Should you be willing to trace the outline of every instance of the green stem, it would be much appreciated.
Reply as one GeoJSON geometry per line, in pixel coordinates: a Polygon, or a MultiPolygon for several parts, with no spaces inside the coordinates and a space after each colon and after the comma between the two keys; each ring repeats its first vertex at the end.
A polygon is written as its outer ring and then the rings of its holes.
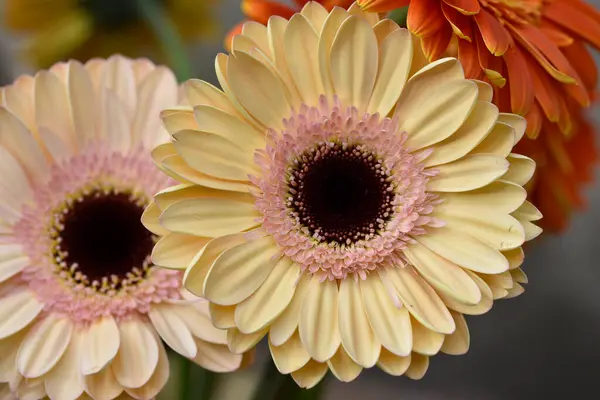
{"type": "Polygon", "coordinates": [[[211,399],[211,396],[215,387],[217,375],[198,366],[194,365],[192,370],[190,386],[192,387],[191,391],[195,396],[184,400],[207,400],[211,399]]]}
{"type": "Polygon", "coordinates": [[[179,372],[179,400],[187,400],[191,398],[190,387],[189,383],[190,377],[191,361],[183,357],[178,355],[178,357],[180,360],[180,364],[178,374],[179,372]]]}
{"type": "Polygon", "coordinates": [[[277,396],[285,381],[286,376],[280,373],[272,362],[268,362],[263,371],[263,373],[259,383],[252,397],[253,400],[268,400],[281,398],[277,396]]]}
{"type": "Polygon", "coordinates": [[[410,6],[406,6],[394,10],[389,14],[389,18],[398,24],[400,27],[405,28],[407,27],[407,21],[408,7],[410,6]]]}
{"type": "Polygon", "coordinates": [[[163,13],[158,1],[152,0],[135,0],[140,15],[148,24],[154,33],[163,51],[180,82],[191,78],[191,69],[184,44],[176,28],[171,20],[163,13]]]}

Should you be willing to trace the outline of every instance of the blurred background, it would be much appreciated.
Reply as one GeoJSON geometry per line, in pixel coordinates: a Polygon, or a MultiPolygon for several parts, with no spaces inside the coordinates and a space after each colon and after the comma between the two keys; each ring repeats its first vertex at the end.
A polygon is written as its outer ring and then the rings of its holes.
{"type": "MultiPolygon", "coordinates": [[[[455,357],[440,354],[432,358],[428,373],[421,381],[390,377],[374,369],[364,373],[353,383],[343,384],[330,380],[326,382],[324,399],[355,399],[366,398],[389,399],[483,399],[487,400],[540,398],[551,395],[572,398],[587,397],[584,393],[594,393],[600,369],[600,296],[600,218],[600,177],[596,173],[596,183],[586,191],[590,209],[574,216],[568,229],[560,235],[545,235],[526,250],[525,270],[530,280],[523,295],[515,299],[495,302],[493,309],[485,315],[467,318],[471,334],[471,348],[467,355],[455,357]]],[[[4,24],[0,27],[0,85],[9,84],[18,74],[35,72],[35,64],[41,65],[72,46],[76,57],[105,56],[121,47],[131,51],[126,55],[149,56],[159,62],[169,61],[156,50],[157,46],[143,29],[132,27],[131,35],[137,42],[125,43],[103,31],[91,31],[73,15],[68,14],[66,5],[78,2],[66,0],[36,0],[37,4],[44,3],[47,9],[27,20],[13,21],[18,29],[9,30],[4,24]],[[38,39],[48,33],[37,30],[41,19],[56,18],[61,34],[57,37],[47,38],[43,45],[31,45],[32,36],[38,39]],[[73,28],[87,40],[72,44],[73,28]],[[33,46],[29,52],[22,50],[28,46],[33,46]]],[[[185,49],[191,61],[191,66],[185,74],[215,83],[214,57],[222,48],[223,39],[228,30],[243,19],[239,0],[170,0],[182,8],[173,11],[174,23],[186,25],[185,49]]],[[[256,364],[248,369],[229,376],[218,385],[216,398],[220,400],[235,400],[249,398],[262,366],[269,359],[266,347],[262,346],[258,351],[256,364]]],[[[89,7],[102,3],[108,11],[114,6],[142,0],[89,0],[89,7]]],[[[596,124],[600,128],[600,112],[597,106],[589,110],[596,124]]],[[[0,20],[4,20],[6,0],[0,0],[0,20]]],[[[599,8],[600,0],[587,0],[599,8]]],[[[173,398],[167,388],[164,399],[173,398]]],[[[34,0],[21,0],[25,6],[34,0]]]]}

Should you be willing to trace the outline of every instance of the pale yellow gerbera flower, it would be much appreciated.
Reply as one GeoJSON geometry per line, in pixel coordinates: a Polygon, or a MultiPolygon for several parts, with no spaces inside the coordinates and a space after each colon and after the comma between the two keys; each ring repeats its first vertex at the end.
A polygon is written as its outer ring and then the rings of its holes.
{"type": "MultiPolygon", "coordinates": [[[[243,357],[228,351],[225,332],[214,328],[210,322],[207,302],[194,297],[181,288],[182,272],[154,268],[149,259],[155,238],[141,225],[140,218],[152,195],[173,183],[155,168],[149,154],[150,149],[169,139],[158,118],[160,109],[178,102],[178,86],[171,71],[147,61],[114,57],[108,60],[92,60],[84,66],[77,62],[62,63],[33,76],[22,76],[13,85],[0,89],[0,343],[0,393],[7,394],[7,385],[19,398],[38,399],[47,396],[54,400],[66,400],[89,396],[97,400],[110,400],[122,394],[125,398],[152,399],[168,380],[169,368],[163,341],[175,351],[209,369],[224,372],[238,368],[243,357]]],[[[203,240],[194,242],[200,248],[203,240]]]]}
{"type": "Polygon", "coordinates": [[[161,117],[175,140],[154,150],[155,161],[171,177],[182,183],[158,194],[145,213],[145,225],[162,237],[153,250],[155,264],[171,268],[187,268],[184,284],[194,294],[208,298],[214,325],[227,330],[230,350],[245,352],[267,334],[272,357],[281,373],[290,374],[301,387],[312,387],[330,370],[342,381],[353,381],[363,369],[377,366],[391,374],[420,379],[428,369],[429,357],[441,351],[450,354],[466,353],[470,338],[463,314],[483,314],[491,308],[493,300],[520,295],[525,276],[519,267],[523,259],[522,244],[541,232],[531,221],[541,218],[522,187],[535,172],[533,160],[510,152],[525,132],[525,120],[517,115],[499,113],[492,101],[492,88],[486,83],[466,79],[459,61],[449,57],[421,67],[422,55],[413,49],[413,37],[390,20],[379,21],[378,15],[336,8],[330,13],[313,1],[289,20],[272,16],[267,26],[246,22],[242,34],[233,39],[231,55],[219,54],[215,66],[223,92],[203,81],[189,81],[185,89],[192,107],[165,110],[161,117]],[[203,249],[196,243],[209,241],[203,249]]]}

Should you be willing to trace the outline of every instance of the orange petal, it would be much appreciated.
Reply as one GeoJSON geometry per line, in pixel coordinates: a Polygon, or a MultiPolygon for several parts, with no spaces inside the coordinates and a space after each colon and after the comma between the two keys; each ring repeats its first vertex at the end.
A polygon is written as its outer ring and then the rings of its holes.
{"type": "Polygon", "coordinates": [[[560,107],[556,98],[560,96],[560,88],[557,83],[552,80],[542,69],[536,61],[529,56],[525,56],[527,61],[528,68],[530,71],[530,76],[535,94],[535,97],[541,108],[548,119],[553,122],[559,121],[560,113],[560,107]]]}
{"type": "Polygon", "coordinates": [[[442,12],[439,0],[412,0],[408,9],[407,22],[408,29],[416,36],[431,36],[441,29],[444,25],[448,24],[442,12]]]}
{"type": "Polygon", "coordinates": [[[508,82],[510,87],[511,99],[511,111],[520,115],[524,115],[529,111],[534,100],[534,90],[528,66],[523,56],[518,48],[514,47],[508,50],[504,55],[504,61],[507,67],[508,82]]]}
{"type": "Polygon", "coordinates": [[[452,38],[453,31],[450,26],[446,23],[441,29],[431,36],[421,37],[421,44],[424,54],[429,58],[427,59],[431,62],[438,59],[443,55],[447,48],[452,38]]]}
{"type": "Polygon", "coordinates": [[[484,41],[481,35],[475,35],[478,55],[480,65],[489,81],[495,86],[504,87],[506,80],[503,75],[503,61],[501,57],[497,57],[490,53],[484,43],[484,41]]]}
{"type": "Polygon", "coordinates": [[[479,0],[443,0],[445,3],[459,11],[461,13],[467,15],[471,15],[476,14],[480,12],[480,7],[479,0]]]}
{"type": "Polygon", "coordinates": [[[263,0],[243,0],[241,7],[243,13],[250,19],[266,25],[270,16],[276,15],[288,19],[292,17],[295,11],[289,7],[275,1],[263,0]]]}
{"type": "Polygon", "coordinates": [[[465,77],[469,79],[476,79],[480,80],[483,79],[484,75],[483,71],[479,63],[478,55],[477,51],[477,47],[475,43],[471,43],[465,40],[458,40],[458,57],[463,67],[465,73],[465,77]]]}
{"type": "Polygon", "coordinates": [[[496,56],[501,56],[506,52],[512,40],[509,33],[506,30],[492,14],[485,10],[480,10],[482,11],[475,15],[475,20],[478,26],[487,48],[488,48],[491,53],[496,56]]]}
{"type": "MultiPolygon", "coordinates": [[[[365,11],[372,12],[388,12],[396,9],[402,7],[409,5],[412,2],[409,0],[357,0],[356,2],[360,8],[365,11]]],[[[413,0],[412,3],[418,3],[418,0],[413,0]]]]}
{"type": "Polygon", "coordinates": [[[548,3],[543,9],[543,15],[557,24],[577,34],[594,45],[595,47],[600,48],[600,21],[594,18],[594,14],[598,14],[595,9],[591,14],[589,9],[579,8],[576,5],[579,1],[572,1],[566,2],[557,1],[548,3]]]}
{"type": "Polygon", "coordinates": [[[571,45],[574,41],[573,37],[570,36],[553,23],[546,19],[543,19],[540,23],[539,28],[556,46],[561,47],[567,46],[571,45]]]}
{"type": "Polygon", "coordinates": [[[570,60],[574,68],[575,68],[587,90],[591,92],[595,89],[598,81],[598,69],[593,58],[584,43],[580,41],[575,41],[569,46],[561,48],[561,50],[567,59],[570,60]]]}
{"type": "Polygon", "coordinates": [[[473,30],[472,25],[473,21],[471,17],[468,17],[460,13],[455,9],[445,3],[442,3],[442,11],[445,17],[448,21],[457,37],[471,42],[473,35],[473,30]]]}
{"type": "Polygon", "coordinates": [[[543,117],[542,112],[537,102],[534,102],[529,112],[526,116],[527,121],[526,136],[532,139],[536,139],[540,132],[542,127],[543,121],[543,117]]]}

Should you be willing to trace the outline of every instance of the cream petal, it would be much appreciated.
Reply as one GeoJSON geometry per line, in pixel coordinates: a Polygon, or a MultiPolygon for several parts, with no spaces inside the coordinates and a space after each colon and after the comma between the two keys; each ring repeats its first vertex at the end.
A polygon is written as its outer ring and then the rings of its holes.
{"type": "Polygon", "coordinates": [[[18,371],[16,363],[16,358],[21,344],[28,333],[26,329],[25,329],[0,341],[0,354],[3,354],[0,358],[0,382],[5,382],[14,383],[13,380],[22,378],[18,371]]]}
{"type": "Polygon", "coordinates": [[[174,177],[180,181],[187,181],[194,184],[216,189],[239,192],[245,193],[249,193],[252,186],[247,182],[239,181],[235,181],[220,179],[202,173],[192,168],[177,154],[166,157],[162,162],[162,166],[167,174],[174,177]]]}
{"type": "Polygon", "coordinates": [[[497,122],[491,131],[485,139],[485,140],[472,150],[471,154],[493,154],[505,158],[510,154],[515,144],[515,130],[510,126],[501,122],[497,122]]]}
{"type": "Polygon", "coordinates": [[[543,232],[542,228],[541,228],[534,224],[528,221],[519,221],[522,225],[524,229],[525,233],[525,241],[529,241],[534,239],[537,237],[543,232]]]}
{"type": "Polygon", "coordinates": [[[196,340],[196,345],[199,351],[193,361],[204,368],[214,372],[232,372],[240,367],[242,360],[242,355],[238,354],[232,354],[226,345],[222,345],[209,343],[200,340],[196,340]]]}
{"type": "Polygon", "coordinates": [[[332,97],[335,93],[333,86],[330,64],[330,57],[331,47],[338,31],[343,22],[350,16],[345,9],[338,7],[334,7],[325,20],[323,27],[319,36],[317,48],[319,71],[324,90],[322,93],[326,94],[328,97],[332,97]]]}
{"type": "Polygon", "coordinates": [[[4,339],[14,334],[29,325],[39,314],[43,309],[43,305],[36,299],[32,293],[27,290],[20,290],[0,299],[0,339],[4,339]]]}
{"type": "Polygon", "coordinates": [[[503,158],[494,155],[486,154],[472,154],[454,162],[434,167],[439,173],[431,178],[427,185],[428,191],[447,192],[461,192],[480,188],[489,184],[504,175],[509,170],[509,163],[503,158]]]}
{"type": "Polygon", "coordinates": [[[161,165],[166,158],[177,154],[174,144],[170,142],[168,143],[160,144],[153,149],[150,153],[153,161],[158,168],[164,171],[164,167],[161,165]]]}
{"type": "Polygon", "coordinates": [[[451,213],[458,213],[462,215],[469,215],[476,212],[481,214],[490,213],[511,213],[521,206],[527,197],[527,193],[524,188],[514,183],[502,180],[497,180],[488,185],[481,188],[466,192],[452,193],[445,193],[440,196],[442,202],[435,207],[435,212],[451,213]]]}
{"type": "Polygon", "coordinates": [[[510,164],[508,170],[502,179],[512,182],[518,185],[523,186],[530,180],[533,175],[535,171],[536,166],[535,161],[528,157],[513,153],[508,156],[507,159],[510,164]]]}
{"type": "Polygon", "coordinates": [[[252,195],[226,191],[190,184],[178,184],[164,189],[154,195],[154,199],[161,210],[166,210],[172,205],[182,200],[186,200],[202,198],[222,198],[253,203],[255,199],[252,195]]]}
{"type": "Polygon", "coordinates": [[[37,382],[33,383],[29,381],[30,382],[22,383],[16,392],[17,398],[21,400],[38,400],[44,398],[46,394],[43,382],[37,382]]]}
{"type": "Polygon", "coordinates": [[[165,268],[186,269],[196,255],[206,244],[211,239],[177,233],[172,233],[161,238],[155,245],[152,252],[152,259],[153,263],[165,268]]]}
{"type": "Polygon", "coordinates": [[[370,12],[364,12],[358,4],[355,2],[348,8],[348,12],[352,15],[358,16],[358,17],[362,18],[368,22],[370,26],[375,26],[379,22],[380,18],[378,13],[370,12]]]}
{"type": "Polygon", "coordinates": [[[21,120],[25,126],[35,132],[35,118],[34,95],[34,78],[28,75],[22,75],[16,79],[13,84],[0,89],[0,104],[21,120]]]}
{"type": "Polygon", "coordinates": [[[228,82],[235,97],[246,110],[266,127],[276,129],[283,128],[283,119],[290,115],[291,107],[286,96],[284,84],[263,64],[249,55],[238,51],[234,56],[230,56],[227,62],[227,72],[228,82]]]}
{"type": "Polygon", "coordinates": [[[7,385],[0,385],[0,400],[18,400],[15,395],[11,392],[9,386],[7,385]]]}
{"type": "Polygon", "coordinates": [[[365,280],[361,280],[360,283],[364,304],[370,324],[377,338],[386,349],[393,353],[401,356],[405,356],[410,354],[412,346],[412,332],[410,320],[410,315],[405,307],[397,308],[393,302],[387,289],[378,274],[369,274],[365,280]]]}
{"type": "Polygon", "coordinates": [[[477,239],[466,233],[452,229],[449,227],[443,227],[434,229],[424,235],[414,237],[416,240],[434,252],[461,267],[484,273],[499,273],[508,270],[508,262],[504,256],[499,251],[492,248],[477,239]]]}
{"type": "Polygon", "coordinates": [[[31,263],[28,257],[19,252],[21,251],[20,246],[12,245],[0,245],[0,283],[6,281],[20,272],[31,263]],[[6,249],[10,247],[16,247],[19,253],[14,253],[10,254],[6,253],[6,249]]]}
{"type": "Polygon", "coordinates": [[[97,139],[96,123],[96,112],[97,106],[95,100],[96,98],[92,81],[90,76],[83,66],[78,61],[69,61],[68,66],[67,88],[75,134],[83,138],[87,141],[97,139]]]}
{"type": "Polygon", "coordinates": [[[190,331],[185,323],[175,311],[176,307],[165,305],[155,305],[151,307],[148,315],[154,327],[162,339],[169,347],[186,358],[192,358],[196,356],[197,350],[194,340],[190,331]]]}
{"type": "Polygon", "coordinates": [[[291,373],[291,375],[294,380],[300,387],[305,389],[309,389],[317,385],[323,378],[328,371],[328,367],[326,363],[322,363],[312,360],[310,360],[304,367],[298,370],[291,373]]]}
{"type": "Polygon", "coordinates": [[[458,80],[440,83],[435,79],[416,79],[412,77],[406,84],[397,104],[395,115],[399,121],[400,130],[408,132],[406,145],[414,150],[435,144],[447,138],[456,132],[464,123],[475,107],[478,94],[477,86],[472,82],[465,80],[458,80]]]}
{"type": "Polygon", "coordinates": [[[518,209],[514,211],[512,215],[520,220],[531,221],[538,221],[543,217],[540,211],[529,201],[525,201],[518,209]]]}
{"type": "MultiPolygon", "coordinates": [[[[424,81],[429,85],[435,86],[441,83],[449,81],[461,80],[464,79],[464,71],[460,62],[455,58],[446,57],[430,63],[428,62],[411,76],[411,81],[417,82],[422,85],[424,81]]],[[[417,46],[412,45],[416,52],[417,46]]]]}
{"type": "Polygon", "coordinates": [[[239,147],[245,152],[253,153],[256,149],[265,147],[266,143],[264,137],[264,133],[257,130],[248,123],[239,118],[212,106],[196,106],[194,109],[194,114],[197,126],[196,130],[217,135],[229,141],[239,147]]]}
{"type": "Polygon", "coordinates": [[[470,343],[470,336],[466,320],[462,314],[452,311],[451,313],[454,319],[456,326],[456,330],[451,335],[447,335],[442,346],[441,351],[447,354],[454,355],[462,355],[467,353],[470,343]]]}
{"type": "Polygon", "coordinates": [[[269,347],[274,363],[281,374],[288,374],[305,366],[310,360],[310,356],[301,341],[298,333],[296,332],[283,344],[279,346],[274,346],[270,340],[269,343],[269,347]]]}
{"type": "Polygon", "coordinates": [[[509,271],[507,271],[501,274],[490,275],[484,274],[478,274],[486,283],[491,290],[492,294],[494,300],[500,299],[505,297],[508,293],[507,289],[512,288],[514,284],[512,277],[509,271]]]}
{"type": "Polygon", "coordinates": [[[24,204],[33,198],[33,191],[30,185],[24,170],[18,162],[4,147],[0,147],[0,192],[2,200],[8,206],[17,212],[19,212],[24,204]]]}
{"type": "Polygon", "coordinates": [[[310,282],[301,308],[299,324],[299,329],[300,337],[312,358],[319,362],[325,362],[335,354],[341,342],[338,320],[338,289],[336,281],[326,280],[320,283],[318,278],[313,276],[310,282]]]}
{"type": "Polygon", "coordinates": [[[221,306],[210,302],[209,307],[211,320],[213,325],[220,330],[224,329],[233,328],[235,327],[235,310],[236,306],[221,306]]]}
{"type": "MultiPolygon", "coordinates": [[[[207,82],[196,79],[190,79],[183,84],[187,99],[192,106],[207,105],[213,106],[218,108],[233,115],[237,114],[237,110],[233,105],[226,95],[220,90],[211,84],[207,82]]],[[[170,130],[171,134],[175,131],[170,130]]]]}
{"type": "Polygon", "coordinates": [[[157,67],[145,77],[142,82],[138,85],[137,92],[138,101],[135,115],[132,125],[132,143],[142,142],[151,147],[168,140],[168,135],[160,123],[159,115],[160,111],[172,105],[177,103],[177,83],[174,75],[167,67],[157,67]]]}
{"type": "Polygon", "coordinates": [[[363,367],[368,368],[374,366],[378,359],[381,347],[380,342],[371,328],[361,293],[359,282],[352,277],[348,277],[340,282],[338,305],[339,333],[343,347],[354,361],[363,367]]]}
{"type": "Polygon", "coordinates": [[[61,318],[53,315],[49,315],[28,333],[19,350],[17,357],[17,366],[21,374],[26,378],[36,378],[45,374],[53,368],[64,354],[71,339],[73,328],[72,322],[66,318],[61,318]]]}
{"type": "Polygon", "coordinates": [[[0,108],[0,145],[4,147],[20,164],[26,171],[28,176],[33,182],[38,181],[44,182],[49,176],[49,167],[45,157],[40,147],[25,125],[19,119],[4,108],[0,108]]]}
{"type": "Polygon", "coordinates": [[[170,231],[205,237],[217,237],[251,229],[259,223],[255,220],[261,215],[254,208],[254,203],[224,198],[200,198],[180,201],[172,205],[160,215],[160,224],[170,231]]]}
{"type": "Polygon", "coordinates": [[[515,284],[512,289],[508,289],[508,294],[503,298],[508,299],[513,298],[518,296],[523,293],[525,289],[520,284],[516,283],[515,284]]]}
{"type": "MultiPolygon", "coordinates": [[[[268,57],[271,58],[271,50],[269,45],[268,38],[267,30],[266,26],[260,23],[253,21],[248,21],[243,24],[242,31],[242,35],[246,36],[254,41],[260,51],[268,57]]],[[[234,46],[233,50],[237,50],[234,46]]]]}
{"type": "Polygon", "coordinates": [[[254,347],[267,333],[267,329],[262,330],[251,334],[244,334],[235,328],[227,329],[227,334],[228,346],[231,351],[236,354],[242,354],[248,351],[254,347]]]}
{"type": "Polygon", "coordinates": [[[293,297],[290,303],[280,316],[272,323],[269,334],[270,341],[276,346],[280,346],[287,341],[298,327],[301,313],[302,304],[307,293],[311,277],[306,274],[302,274],[298,280],[293,297]]]}
{"type": "Polygon", "coordinates": [[[435,212],[431,215],[443,220],[446,224],[446,226],[454,230],[469,234],[491,247],[498,250],[507,250],[519,247],[525,242],[525,233],[523,227],[516,218],[509,215],[496,213],[480,214],[474,212],[469,215],[456,214],[451,212],[445,213],[439,213],[435,212]]]}
{"type": "Polygon", "coordinates": [[[378,69],[378,51],[377,40],[372,28],[367,21],[358,17],[352,16],[343,22],[332,44],[330,55],[330,61],[331,75],[335,91],[344,105],[356,107],[361,112],[365,111],[376,81],[378,69]]]}
{"type": "Polygon", "coordinates": [[[263,284],[248,298],[237,305],[235,312],[235,320],[237,328],[242,332],[247,334],[260,330],[269,324],[282,313],[289,304],[293,297],[296,283],[300,274],[300,268],[287,257],[283,257],[277,263],[263,284]]]}
{"type": "Polygon", "coordinates": [[[121,344],[117,355],[112,363],[112,368],[118,382],[123,386],[127,388],[138,388],[147,383],[155,371],[158,362],[159,354],[157,339],[155,338],[151,327],[141,320],[133,319],[119,322],[120,340],[121,344]]]}
{"type": "Polygon", "coordinates": [[[258,168],[254,163],[253,152],[244,151],[237,145],[217,135],[191,130],[177,132],[174,136],[175,140],[174,144],[178,153],[186,162],[191,167],[201,172],[217,178],[230,180],[247,181],[250,174],[259,172],[258,168]]]}
{"type": "Polygon", "coordinates": [[[132,146],[132,140],[130,128],[130,122],[126,113],[126,107],[115,94],[107,89],[103,89],[104,91],[100,101],[100,106],[99,129],[99,135],[114,149],[124,153],[130,150],[132,146]]]}
{"type": "Polygon", "coordinates": [[[374,85],[370,100],[366,111],[371,114],[378,113],[382,116],[387,116],[398,100],[406,83],[411,66],[413,50],[412,45],[412,39],[409,32],[404,29],[397,29],[389,34],[379,45],[379,64],[376,81],[374,85]]]}
{"type": "Polygon", "coordinates": [[[212,265],[218,256],[228,249],[246,243],[243,232],[238,234],[227,235],[216,238],[209,241],[202,251],[197,254],[194,260],[190,263],[190,267],[186,270],[183,281],[183,284],[187,290],[199,297],[204,297],[204,287],[206,276],[212,265]]]}
{"type": "Polygon", "coordinates": [[[203,299],[195,301],[192,306],[185,306],[179,305],[171,308],[171,312],[176,313],[185,324],[191,333],[196,337],[207,342],[217,344],[227,344],[227,334],[225,330],[216,328],[212,325],[209,313],[209,303],[203,299]]]}
{"type": "Polygon", "coordinates": [[[433,166],[454,161],[464,156],[482,142],[488,135],[495,125],[498,115],[498,109],[494,104],[482,101],[478,101],[473,110],[464,123],[454,134],[442,141],[432,146],[433,153],[424,161],[426,166],[433,166]]]}
{"type": "Polygon", "coordinates": [[[170,372],[168,356],[163,345],[159,344],[159,357],[157,366],[152,376],[148,382],[140,388],[130,389],[126,389],[127,393],[135,399],[154,399],[165,386],[168,380],[170,372]]]}
{"type": "Polygon", "coordinates": [[[337,379],[343,382],[350,382],[357,378],[360,373],[361,373],[364,368],[354,362],[347,353],[341,345],[337,352],[331,359],[327,361],[327,364],[337,379]]]}
{"type": "MultiPolygon", "coordinates": [[[[395,22],[389,19],[383,19],[373,26],[373,30],[377,38],[378,43],[380,47],[383,42],[391,33],[401,29],[395,22]]],[[[412,42],[410,47],[412,50],[412,42]]],[[[412,54],[411,57],[412,59],[412,54]]]]}
{"type": "Polygon", "coordinates": [[[112,367],[108,366],[96,374],[85,376],[84,381],[84,386],[87,393],[95,400],[110,400],[114,399],[122,393],[124,389],[122,385],[117,381],[112,367]]]}
{"type": "Polygon", "coordinates": [[[329,14],[325,8],[320,4],[316,2],[309,2],[304,5],[301,11],[301,13],[312,25],[316,32],[321,32],[324,24],[329,14]]]}
{"type": "Polygon", "coordinates": [[[216,258],[206,277],[204,285],[204,297],[217,304],[224,305],[231,305],[239,303],[246,299],[256,291],[266,280],[278,261],[279,249],[272,237],[267,236],[260,239],[249,241],[226,250],[216,258]]]}
{"type": "MultiPolygon", "coordinates": [[[[301,14],[295,14],[290,20],[284,34],[284,49],[288,67],[291,75],[304,103],[313,106],[317,104],[320,95],[324,93],[324,89],[319,68],[318,50],[319,42],[319,36],[307,19],[301,14]]],[[[267,126],[279,129],[280,125],[276,126],[268,125],[267,126]]],[[[282,115],[282,117],[287,117],[287,115],[282,115]]]]}
{"type": "Polygon", "coordinates": [[[45,382],[45,389],[50,400],[77,400],[83,393],[84,389],[79,365],[82,348],[82,336],[80,332],[74,330],[69,344],[64,354],[58,363],[46,377],[45,382]]]}
{"type": "Polygon", "coordinates": [[[158,236],[164,236],[170,233],[170,231],[162,227],[160,223],[159,219],[161,212],[160,208],[155,204],[157,203],[151,202],[146,208],[143,213],[141,217],[141,221],[145,228],[151,232],[158,236]]]}
{"type": "Polygon", "coordinates": [[[522,116],[510,113],[500,113],[498,117],[498,122],[506,124],[510,126],[514,129],[515,133],[515,141],[514,139],[515,144],[519,142],[522,138],[524,136],[527,124],[527,120],[522,116]]]}
{"type": "Polygon", "coordinates": [[[116,322],[113,317],[109,315],[93,322],[86,330],[82,332],[82,342],[80,368],[82,375],[89,375],[97,373],[109,363],[116,355],[119,349],[120,344],[119,329],[116,322]]]}
{"type": "Polygon", "coordinates": [[[49,156],[53,159],[55,163],[59,163],[63,161],[72,155],[72,151],[64,141],[55,133],[44,127],[39,127],[39,140],[43,145],[48,152],[49,156]]]}
{"type": "Polygon", "coordinates": [[[136,79],[132,64],[129,60],[122,56],[111,56],[104,65],[104,69],[103,73],[101,86],[110,89],[124,106],[124,111],[129,122],[133,121],[135,111],[138,100],[138,93],[136,89],[136,79]]]}
{"type": "Polygon", "coordinates": [[[423,278],[439,293],[443,293],[448,296],[453,298],[462,303],[475,305],[481,300],[481,294],[477,285],[462,268],[442,257],[437,254],[418,242],[408,245],[409,247],[403,251],[411,263],[423,278]]]}
{"type": "Polygon", "coordinates": [[[524,283],[524,284],[528,283],[528,278],[524,272],[524,271],[519,268],[510,271],[513,279],[515,280],[513,281],[520,283],[524,283]]]}
{"type": "Polygon", "coordinates": [[[482,296],[481,301],[475,305],[470,305],[458,302],[452,298],[448,297],[441,293],[440,296],[449,309],[456,311],[463,314],[472,315],[480,315],[485,313],[490,310],[493,304],[493,298],[491,290],[487,284],[478,276],[470,271],[466,271],[478,286],[482,296]]]}
{"type": "Polygon", "coordinates": [[[454,323],[448,310],[436,292],[416,273],[412,267],[408,265],[404,267],[391,267],[386,270],[387,276],[396,289],[404,307],[406,307],[413,317],[427,327],[441,333],[449,333],[453,332],[455,328],[454,323]]]}
{"type": "Polygon", "coordinates": [[[193,110],[188,107],[183,108],[173,108],[160,111],[160,117],[164,126],[168,132],[172,134],[182,130],[199,130],[196,121],[193,110]]]}
{"type": "Polygon", "coordinates": [[[403,375],[411,364],[411,355],[409,352],[408,356],[399,356],[394,354],[383,348],[377,365],[380,369],[389,374],[393,376],[399,376],[403,375]]]}
{"type": "Polygon", "coordinates": [[[420,354],[431,356],[437,354],[440,350],[444,341],[445,335],[428,329],[417,321],[413,319],[412,321],[413,337],[413,351],[420,354]]]}
{"type": "Polygon", "coordinates": [[[413,353],[411,359],[411,363],[408,369],[406,370],[405,375],[407,377],[414,380],[419,380],[424,377],[424,376],[427,371],[429,364],[429,356],[421,355],[417,353],[413,353]]]}

